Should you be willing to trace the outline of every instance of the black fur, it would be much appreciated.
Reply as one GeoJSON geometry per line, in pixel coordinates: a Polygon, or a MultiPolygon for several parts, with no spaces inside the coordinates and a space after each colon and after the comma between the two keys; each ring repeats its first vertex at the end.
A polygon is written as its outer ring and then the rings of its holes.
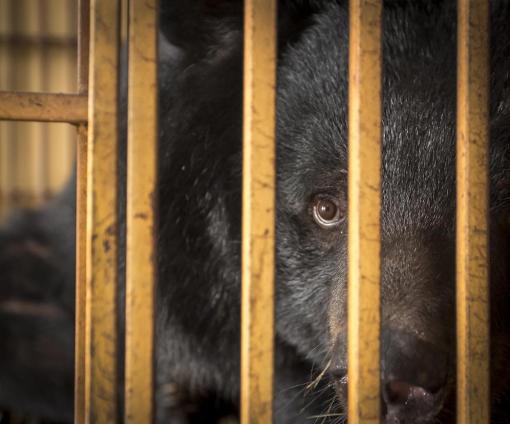
{"type": "MultiPolygon", "coordinates": [[[[175,391],[199,404],[203,397],[223,411],[235,412],[239,393],[240,245],[242,57],[242,9],[240,1],[162,1],[162,31],[160,83],[159,283],[157,301],[157,417],[162,422],[172,417],[186,420],[175,391]]],[[[409,366],[429,370],[438,377],[440,399],[427,411],[403,410],[394,415],[386,397],[385,422],[417,423],[454,422],[452,396],[455,376],[454,301],[455,132],[456,38],[454,1],[387,0],[384,13],[383,120],[382,294],[383,310],[383,382],[391,377],[393,363],[402,359],[402,350],[412,359],[409,366]]],[[[345,347],[346,248],[347,224],[345,220],[332,231],[317,226],[311,212],[314,195],[325,195],[340,199],[340,208],[345,214],[347,198],[347,7],[345,1],[279,1],[278,123],[278,162],[276,395],[275,414],[277,423],[307,423],[311,417],[328,413],[319,422],[342,422],[345,397],[336,377],[346,368],[345,347]]],[[[506,363],[510,318],[505,307],[508,301],[510,201],[510,4],[503,0],[493,0],[492,4],[491,93],[491,202],[492,388],[495,423],[507,421],[509,375],[506,363]]],[[[49,297],[54,304],[71,303],[71,248],[57,266],[67,268],[56,284],[66,293],[65,302],[49,297]]],[[[2,265],[1,275],[13,274],[29,260],[16,256],[10,265],[2,265]]],[[[61,243],[45,229],[42,235],[55,250],[61,243]]],[[[25,219],[18,233],[27,234],[29,225],[25,219]]],[[[48,262],[46,275],[56,275],[48,262]]],[[[1,335],[7,324],[0,320],[1,335]]],[[[8,339],[16,344],[12,330],[8,339]]],[[[0,372],[5,369],[0,355],[0,372]]]]}

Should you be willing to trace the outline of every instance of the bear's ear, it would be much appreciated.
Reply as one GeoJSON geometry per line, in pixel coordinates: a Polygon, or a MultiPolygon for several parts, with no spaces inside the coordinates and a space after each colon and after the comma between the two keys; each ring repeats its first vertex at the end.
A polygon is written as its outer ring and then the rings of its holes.
{"type": "MultiPolygon", "coordinates": [[[[205,57],[211,52],[227,51],[235,43],[242,41],[244,0],[160,0],[160,31],[169,43],[183,50],[185,54],[194,59],[199,59],[205,57]]],[[[278,0],[279,42],[280,49],[293,40],[305,29],[309,22],[309,17],[332,2],[342,3],[347,0],[278,0]]]]}
{"type": "Polygon", "coordinates": [[[224,44],[229,42],[229,34],[242,32],[243,8],[243,0],[160,0],[160,32],[170,43],[184,50],[187,54],[197,57],[203,57],[209,50],[221,48],[224,44]]]}

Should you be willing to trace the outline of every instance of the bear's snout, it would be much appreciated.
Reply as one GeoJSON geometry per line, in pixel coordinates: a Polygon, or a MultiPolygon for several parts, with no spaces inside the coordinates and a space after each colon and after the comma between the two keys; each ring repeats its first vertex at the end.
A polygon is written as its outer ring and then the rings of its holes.
{"type": "MultiPolygon", "coordinates": [[[[451,353],[448,345],[441,341],[433,342],[424,340],[413,332],[389,327],[384,327],[381,333],[381,418],[383,423],[388,424],[432,423],[444,405],[445,401],[450,394],[452,375],[451,353]]],[[[333,357],[330,374],[334,382],[341,405],[347,406],[347,394],[348,379],[346,363],[343,359],[346,354],[346,346],[339,338],[333,350],[333,357]]]]}
{"type": "Polygon", "coordinates": [[[382,331],[381,360],[381,381],[382,413],[386,423],[412,423],[425,422],[436,415],[442,407],[447,391],[448,374],[449,366],[448,360],[449,356],[448,350],[440,345],[421,340],[417,335],[404,331],[387,329],[382,331]]]}

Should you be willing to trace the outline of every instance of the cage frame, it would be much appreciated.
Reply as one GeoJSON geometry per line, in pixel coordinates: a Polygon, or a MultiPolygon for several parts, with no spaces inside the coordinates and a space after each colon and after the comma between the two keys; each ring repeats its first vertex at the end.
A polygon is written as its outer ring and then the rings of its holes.
{"type": "MultiPolygon", "coordinates": [[[[77,126],[77,190],[75,423],[112,422],[118,418],[117,309],[117,248],[117,187],[107,187],[118,178],[110,168],[116,167],[117,155],[111,151],[118,145],[117,123],[105,123],[105,118],[119,115],[117,98],[119,43],[119,1],[79,0],[78,89],[77,94],[0,92],[0,120],[66,122],[77,126]],[[103,76],[110,94],[100,106],[95,93],[103,76]],[[108,136],[96,136],[97,127],[107,125],[108,136]],[[90,217],[99,200],[101,211],[99,220],[90,217]],[[100,163],[95,156],[98,150],[106,155],[108,162],[100,163]],[[111,69],[112,75],[100,75],[98,69],[111,69]]],[[[489,97],[489,0],[458,0],[457,202],[456,257],[458,363],[457,408],[459,424],[489,423],[490,419],[489,330],[488,189],[489,97]]],[[[247,424],[272,422],[273,392],[275,170],[276,26],[276,0],[245,0],[245,98],[243,212],[243,303],[241,422],[247,424]],[[253,184],[257,161],[268,162],[263,184],[253,184]],[[252,114],[261,105],[268,109],[258,130],[252,114]],[[263,254],[265,268],[254,273],[253,259],[263,254]],[[260,138],[261,129],[270,136],[260,138]]],[[[357,176],[349,186],[350,197],[359,200],[349,205],[349,269],[358,271],[349,275],[349,422],[359,424],[380,422],[379,337],[380,313],[380,259],[366,265],[359,249],[369,249],[378,259],[380,255],[380,227],[374,220],[380,213],[380,182],[381,108],[381,3],[376,0],[350,0],[351,49],[349,87],[350,143],[358,143],[350,152],[349,175],[357,176]],[[374,101],[366,102],[366,89],[377,93],[374,101]],[[365,133],[361,123],[370,119],[369,132],[365,133]],[[363,339],[370,341],[370,349],[360,348],[363,339]],[[368,244],[365,235],[375,233],[368,244]]],[[[127,184],[145,201],[140,210],[138,201],[128,203],[127,249],[129,262],[127,274],[127,330],[126,421],[132,423],[150,422],[154,417],[154,373],[153,368],[155,260],[154,236],[157,145],[157,34],[157,1],[131,0],[131,28],[145,29],[142,36],[130,32],[130,43],[149,43],[150,59],[146,69],[131,49],[130,73],[147,72],[150,77],[142,86],[130,79],[130,99],[146,97],[141,107],[129,107],[129,117],[145,116],[149,123],[140,127],[129,125],[128,145],[133,147],[127,184]],[[152,140],[148,162],[134,162],[139,146],[135,138],[144,136],[152,140]],[[142,183],[132,179],[133,170],[148,167],[142,183]],[[145,321],[146,327],[135,327],[134,316],[145,321]],[[137,270],[150,276],[140,285],[137,270]],[[133,247],[136,243],[146,246],[141,253],[133,247]],[[147,96],[147,87],[153,87],[153,96],[147,96]],[[142,15],[148,20],[136,21],[142,15]],[[140,295],[141,306],[135,300],[140,295]]]]}

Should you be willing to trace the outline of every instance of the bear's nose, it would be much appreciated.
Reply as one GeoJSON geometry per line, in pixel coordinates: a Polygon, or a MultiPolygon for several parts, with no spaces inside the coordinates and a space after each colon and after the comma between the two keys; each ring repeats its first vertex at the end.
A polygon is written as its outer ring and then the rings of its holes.
{"type": "Polygon", "coordinates": [[[385,402],[390,405],[400,405],[405,404],[411,401],[426,402],[432,394],[422,387],[412,385],[403,381],[395,380],[387,383],[383,389],[383,394],[385,402]]]}
{"type": "Polygon", "coordinates": [[[425,341],[410,333],[402,331],[383,330],[381,352],[381,371],[382,377],[381,392],[384,403],[383,409],[386,417],[386,423],[409,423],[414,422],[418,419],[433,415],[441,408],[446,388],[448,369],[448,359],[447,350],[425,341]]]}

